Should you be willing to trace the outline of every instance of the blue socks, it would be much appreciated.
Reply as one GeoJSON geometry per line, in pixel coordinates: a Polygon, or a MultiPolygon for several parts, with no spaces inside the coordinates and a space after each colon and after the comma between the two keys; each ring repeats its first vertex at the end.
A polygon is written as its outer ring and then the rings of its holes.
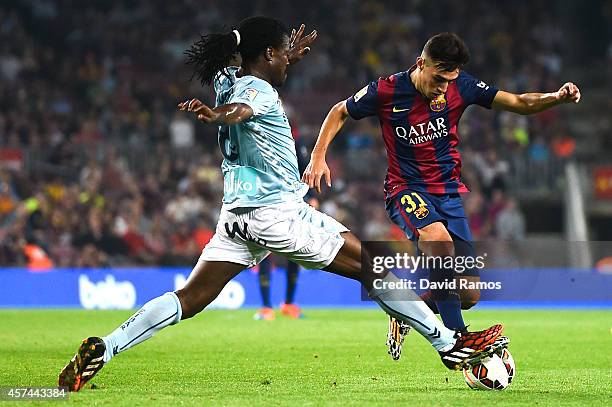
{"type": "Polygon", "coordinates": [[[445,300],[436,300],[435,303],[441,318],[445,326],[452,329],[463,331],[466,327],[466,326],[462,317],[461,301],[457,295],[449,294],[445,300]]]}

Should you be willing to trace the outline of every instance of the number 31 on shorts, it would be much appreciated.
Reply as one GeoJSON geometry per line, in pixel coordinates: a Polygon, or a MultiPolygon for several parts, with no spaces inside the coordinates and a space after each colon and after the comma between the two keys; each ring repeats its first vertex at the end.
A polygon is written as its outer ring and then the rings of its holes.
{"type": "Polygon", "coordinates": [[[410,214],[414,212],[414,215],[419,219],[423,219],[429,214],[429,210],[426,208],[427,204],[418,193],[412,192],[409,194],[403,195],[400,200],[401,203],[407,213],[410,214]],[[418,208],[416,202],[412,197],[416,198],[418,202],[418,208]]]}

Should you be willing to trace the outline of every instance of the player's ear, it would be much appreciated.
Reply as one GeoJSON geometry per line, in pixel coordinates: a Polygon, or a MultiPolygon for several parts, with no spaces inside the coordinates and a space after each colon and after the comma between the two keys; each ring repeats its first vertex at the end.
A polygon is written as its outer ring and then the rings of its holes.
{"type": "Polygon", "coordinates": [[[416,64],[418,68],[422,70],[424,66],[424,58],[423,60],[422,56],[418,56],[420,57],[417,57],[416,64]]]}
{"type": "Polygon", "coordinates": [[[271,47],[267,47],[265,53],[264,52],[265,58],[268,62],[271,62],[273,58],[274,53],[274,49],[271,47]]]}

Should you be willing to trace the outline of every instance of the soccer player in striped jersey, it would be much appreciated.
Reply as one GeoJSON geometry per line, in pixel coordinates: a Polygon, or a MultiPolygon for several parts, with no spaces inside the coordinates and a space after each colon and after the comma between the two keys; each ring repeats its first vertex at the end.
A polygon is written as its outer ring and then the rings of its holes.
{"type": "MultiPolygon", "coordinates": [[[[469,190],[461,181],[461,160],[457,147],[459,141],[458,124],[465,109],[472,104],[526,115],[536,113],[563,103],[577,103],[580,99],[580,91],[572,82],[565,83],[557,92],[515,94],[497,89],[462,70],[469,60],[469,51],[464,42],[454,33],[439,33],[428,40],[415,64],[406,71],[373,81],[346,100],[339,101],[331,110],[324,121],[309,164],[302,179],[320,192],[322,176],[331,187],[331,176],[325,158],[328,147],[349,117],[356,120],[372,116],[379,119],[388,160],[388,168],[384,186],[387,213],[391,220],[403,230],[409,239],[418,242],[418,249],[431,256],[473,256],[472,237],[460,195],[469,190]]],[[[470,308],[477,303],[480,295],[479,290],[464,290],[459,292],[448,289],[437,289],[424,294],[423,298],[432,310],[439,313],[446,327],[462,331],[466,329],[461,310],[470,308]]],[[[395,360],[401,355],[401,345],[409,328],[391,318],[388,338],[389,352],[395,360]]],[[[459,276],[451,268],[430,270],[430,282],[451,281],[459,276]]],[[[460,277],[470,281],[479,281],[477,270],[471,270],[460,277]]]]}
{"type": "Polygon", "coordinates": [[[389,315],[411,326],[428,340],[447,368],[458,369],[473,358],[480,356],[498,341],[503,327],[495,325],[484,331],[459,333],[444,326],[430,309],[420,301],[413,291],[387,289],[400,281],[392,273],[376,274],[371,267],[362,267],[361,242],[343,225],[304,202],[303,198],[309,187],[300,181],[294,138],[276,87],[284,84],[288,66],[301,60],[310,50],[309,46],[316,38],[316,31],[302,38],[304,27],[290,33],[280,21],[265,17],[252,17],[244,20],[232,31],[207,35],[190,48],[188,55],[202,84],[214,84],[217,104],[213,109],[196,98],[179,103],[179,109],[193,113],[198,122],[217,126],[219,144],[223,156],[224,192],[223,203],[215,234],[205,248],[182,289],[164,294],[149,301],[131,317],[107,336],[86,338],[59,375],[59,385],[68,387],[70,391],[78,391],[115,356],[150,338],[161,330],[199,313],[216,298],[226,284],[246,267],[252,267],[273,252],[306,268],[321,269],[359,281],[374,301],[389,315]],[[241,67],[228,66],[236,52],[241,54],[241,67]]]}

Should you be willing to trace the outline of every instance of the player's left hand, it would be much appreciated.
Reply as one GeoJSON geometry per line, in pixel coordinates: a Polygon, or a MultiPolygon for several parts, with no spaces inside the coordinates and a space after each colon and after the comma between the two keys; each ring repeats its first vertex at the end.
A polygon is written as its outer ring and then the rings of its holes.
{"type": "Polygon", "coordinates": [[[290,38],[290,47],[288,55],[289,63],[294,64],[298,62],[305,56],[310,52],[310,45],[314,42],[317,37],[317,31],[313,30],[311,33],[304,37],[303,37],[305,26],[303,23],[298,30],[293,29],[290,38]]]}
{"type": "Polygon", "coordinates": [[[321,178],[324,177],[328,187],[331,187],[331,173],[329,168],[324,158],[315,159],[311,157],[311,160],[307,166],[303,174],[302,178],[302,182],[309,184],[309,188],[315,188],[318,193],[321,193],[321,178]]]}
{"type": "Polygon", "coordinates": [[[567,82],[557,91],[556,95],[557,99],[563,103],[571,103],[569,102],[578,103],[580,100],[581,96],[579,88],[575,84],[571,82],[567,82]]]}

